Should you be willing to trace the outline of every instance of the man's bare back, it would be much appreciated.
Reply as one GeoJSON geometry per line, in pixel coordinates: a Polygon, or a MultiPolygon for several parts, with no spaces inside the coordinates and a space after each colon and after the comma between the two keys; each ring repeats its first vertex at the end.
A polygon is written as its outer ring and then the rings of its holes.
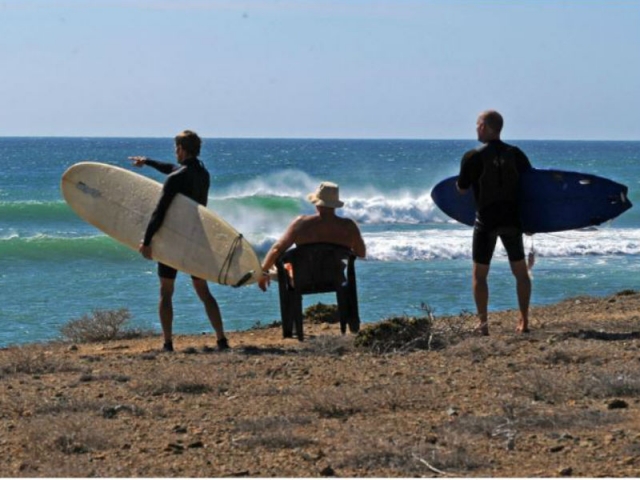
{"type": "Polygon", "coordinates": [[[322,214],[318,213],[314,215],[306,215],[298,217],[292,224],[292,240],[296,245],[300,245],[314,243],[331,243],[341,245],[350,248],[360,257],[364,257],[366,253],[364,243],[362,240],[359,230],[356,225],[352,220],[339,217],[329,211],[322,214]]]}

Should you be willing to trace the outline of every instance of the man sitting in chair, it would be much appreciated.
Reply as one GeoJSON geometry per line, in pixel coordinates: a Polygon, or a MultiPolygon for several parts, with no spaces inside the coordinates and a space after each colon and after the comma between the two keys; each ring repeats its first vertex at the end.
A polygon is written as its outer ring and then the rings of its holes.
{"type": "Polygon", "coordinates": [[[317,213],[313,215],[302,215],[293,220],[283,235],[271,248],[265,257],[262,266],[263,274],[258,283],[259,289],[266,291],[270,283],[270,277],[269,270],[273,267],[279,256],[289,249],[293,244],[300,245],[315,243],[329,243],[348,247],[359,257],[364,258],[366,254],[366,248],[359,229],[357,225],[353,220],[337,216],[335,210],[345,204],[339,200],[339,188],[337,184],[329,182],[322,182],[316,191],[307,196],[308,200],[316,206],[317,213]]]}

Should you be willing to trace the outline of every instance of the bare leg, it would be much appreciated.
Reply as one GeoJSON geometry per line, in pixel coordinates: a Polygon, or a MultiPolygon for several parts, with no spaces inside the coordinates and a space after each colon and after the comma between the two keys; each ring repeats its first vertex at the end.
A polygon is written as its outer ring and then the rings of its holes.
{"type": "Polygon", "coordinates": [[[207,284],[206,280],[200,279],[192,278],[194,288],[200,299],[203,303],[210,322],[216,333],[217,340],[221,340],[225,338],[222,320],[220,310],[216,300],[212,295],[207,284]]]}
{"type": "Polygon", "coordinates": [[[473,268],[473,292],[476,305],[479,322],[476,330],[482,335],[489,335],[488,326],[488,310],[489,292],[487,280],[490,266],[476,263],[474,261],[473,268]]]}
{"type": "Polygon", "coordinates": [[[516,279],[516,286],[520,316],[519,322],[516,331],[519,333],[525,333],[529,332],[528,314],[532,287],[525,259],[517,262],[511,262],[510,264],[512,272],[516,279]]]}
{"type": "Polygon", "coordinates": [[[174,290],[175,279],[172,279],[160,277],[160,289],[159,314],[165,343],[172,343],[172,329],[173,313],[172,298],[174,290]]]}

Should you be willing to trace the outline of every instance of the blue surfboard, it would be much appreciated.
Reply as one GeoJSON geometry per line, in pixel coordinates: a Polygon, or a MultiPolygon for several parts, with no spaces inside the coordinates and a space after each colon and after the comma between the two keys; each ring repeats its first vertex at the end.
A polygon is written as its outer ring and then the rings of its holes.
{"type": "MultiPolygon", "coordinates": [[[[578,229],[601,224],[618,216],[633,206],[627,196],[628,188],[624,185],[605,178],[589,174],[557,170],[533,169],[522,174],[520,178],[520,195],[519,199],[523,229],[526,233],[544,233],[578,229]]],[[[460,194],[456,188],[457,177],[450,177],[437,184],[431,192],[431,197],[439,208],[450,217],[466,225],[473,226],[475,218],[475,203],[473,193],[460,194]]]]}

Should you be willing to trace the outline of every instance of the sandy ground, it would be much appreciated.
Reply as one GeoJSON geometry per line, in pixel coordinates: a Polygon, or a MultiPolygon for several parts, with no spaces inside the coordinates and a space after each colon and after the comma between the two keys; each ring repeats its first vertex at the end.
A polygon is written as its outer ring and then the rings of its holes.
{"type": "Polygon", "coordinates": [[[451,326],[445,346],[435,351],[401,349],[380,354],[354,346],[355,335],[340,336],[338,324],[306,325],[306,342],[282,338],[279,327],[230,333],[231,352],[217,352],[213,335],[175,337],[175,353],[159,353],[160,336],[92,344],[41,344],[0,350],[0,474],[4,477],[106,476],[111,477],[315,477],[319,476],[398,477],[539,477],[640,477],[640,293],[622,292],[606,298],[573,298],[552,306],[532,308],[531,334],[516,335],[516,312],[502,312],[491,315],[491,337],[470,335],[473,319],[461,317],[438,318],[438,326],[451,326]]]}

